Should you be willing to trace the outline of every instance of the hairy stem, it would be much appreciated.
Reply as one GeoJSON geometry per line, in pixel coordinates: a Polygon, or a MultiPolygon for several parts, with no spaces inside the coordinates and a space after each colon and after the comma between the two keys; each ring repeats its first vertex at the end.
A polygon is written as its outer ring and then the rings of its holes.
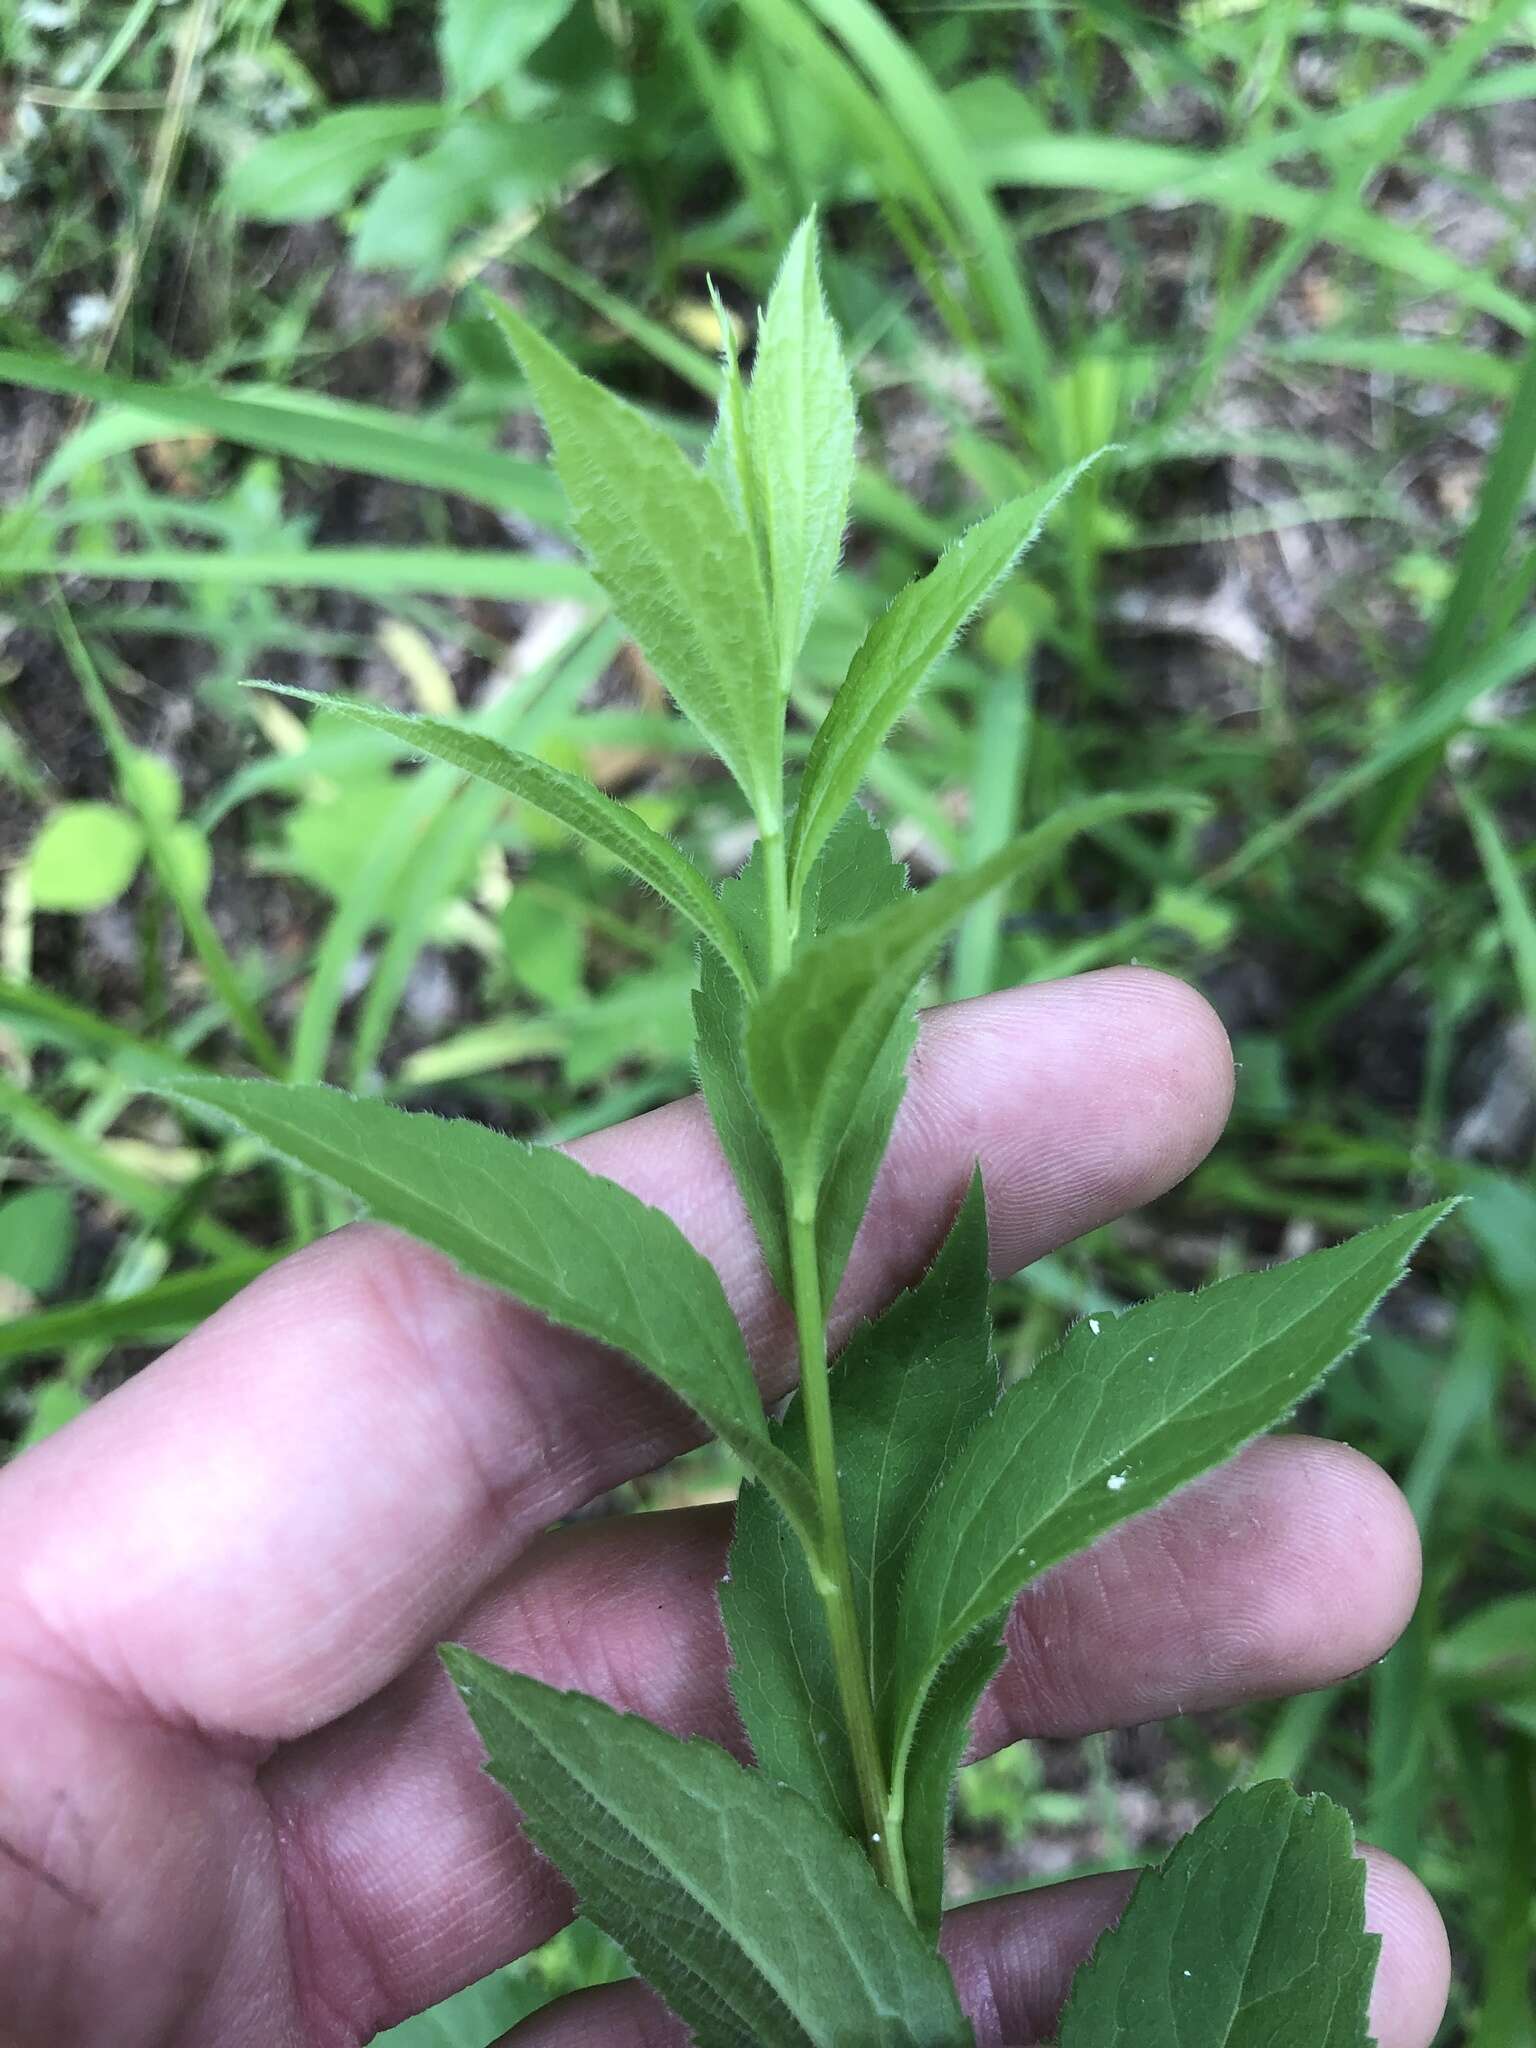
{"type": "Polygon", "coordinates": [[[836,1462],[823,1306],[821,1302],[813,1210],[790,1214],[790,1253],[801,1371],[801,1392],[818,1514],[819,1554],[811,1560],[812,1574],[827,1620],[840,1699],[855,1764],[869,1852],[880,1878],[911,1914],[913,1905],[904,1859],[894,1853],[886,1831],[888,1797],[856,1607],[836,1462]]]}

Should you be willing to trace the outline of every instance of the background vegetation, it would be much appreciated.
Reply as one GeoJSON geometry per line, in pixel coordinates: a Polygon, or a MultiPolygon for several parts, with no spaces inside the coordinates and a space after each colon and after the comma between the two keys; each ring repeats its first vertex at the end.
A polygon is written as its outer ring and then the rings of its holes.
{"type": "MultiPolygon", "coordinates": [[[[1283,1771],[1341,1797],[1432,1885],[1452,1920],[1460,1971],[1444,2042],[1532,2048],[1536,1734],[1536,956],[1531,474],[1536,452],[1536,10],[1524,0],[1081,0],[1076,6],[792,0],[20,0],[0,18],[0,409],[0,1426],[13,1449],[56,1427],[294,1243],[336,1220],[312,1191],[187,1131],[134,1089],[134,1053],[333,1080],[562,1137],[684,1091],[687,940],[600,860],[440,768],[399,773],[389,747],[235,687],[256,674],[467,716],[617,791],[726,872],[749,836],[733,792],[688,757],[658,691],[574,563],[519,379],[463,285],[484,278],[585,363],[700,441],[716,376],[711,277],[745,338],[790,228],[815,202],[862,399],[851,597],[819,621],[796,700],[813,716],[866,616],[979,509],[1107,442],[1117,443],[923,704],[873,792],[917,875],[976,857],[1071,796],[1123,782],[1185,784],[1212,808],[1167,841],[1107,828],[1028,904],[975,913],[932,991],[935,1000],[1135,956],[1193,980],[1227,1019],[1242,1061],[1238,1113],[1217,1155],[1171,1198],[1001,1289],[1008,1355],[1020,1364],[1080,1312],[1289,1254],[1444,1191],[1474,1194],[1315,1417],[1403,1480],[1427,1540],[1427,1594],[1406,1642],[1355,1684],[1273,1709],[1010,1753],[969,1772],[953,1884],[965,1895],[1154,1855],[1233,1781],[1283,1771]]],[[[613,1966],[584,1931],[396,2037],[475,2048],[550,1991],[613,1966]]],[[[639,1509],[728,1487],[724,1461],[704,1453],[612,1505],[639,1509]]]]}

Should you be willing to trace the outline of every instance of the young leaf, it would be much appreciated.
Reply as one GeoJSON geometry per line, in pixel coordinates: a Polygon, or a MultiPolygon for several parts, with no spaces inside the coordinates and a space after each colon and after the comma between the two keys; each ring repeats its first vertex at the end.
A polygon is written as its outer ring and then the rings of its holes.
{"type": "Polygon", "coordinates": [[[893,1814],[893,1832],[898,1834],[908,1871],[917,1924],[936,1941],[942,1916],[945,1868],[956,1777],[964,1757],[978,1703],[1005,1662],[1001,1616],[966,1642],[939,1672],[925,1700],[906,1757],[899,1788],[899,1822],[893,1814]]]}
{"type": "Polygon", "coordinates": [[[446,763],[529,803],[620,860],[708,940],[745,988],[752,984],[744,953],[707,880],[691,862],[631,809],[611,799],[582,779],[461,725],[433,717],[401,714],[367,701],[314,692],[293,686],[264,683],[261,687],[308,702],[388,734],[416,752],[446,763]]]}
{"type": "Polygon", "coordinates": [[[1075,834],[1135,811],[1191,808],[1182,796],[1108,795],[1070,806],[969,873],[949,876],[890,906],[859,929],[822,936],[804,948],[786,973],[753,1003],[746,1033],[746,1057],[753,1093],[781,1154],[792,1190],[801,1201],[818,1195],[860,1109],[860,1098],[929,961],[952,925],[974,904],[996,888],[1048,862],[1075,834]]]}
{"type": "Polygon", "coordinates": [[[587,1917],[618,1942],[705,2048],[823,2048],[840,2041],[870,2048],[961,2048],[973,2041],[946,1970],[920,1939],[857,1847],[798,1796],[702,1740],[684,1741],[579,1694],[561,1692],[449,1646],[442,1654],[488,1751],[488,1771],[520,1805],[528,1834],[574,1884],[587,1917]]]}
{"type": "MultiPolygon", "coordinates": [[[[780,687],[787,696],[795,663],[838,564],[854,472],[855,408],[838,333],[825,304],[818,268],[815,217],[803,221],[789,246],[762,320],[747,403],[747,446],[762,518],[762,538],[777,647],[780,687]]],[[[854,794],[851,788],[828,817],[829,828],[854,794]]]]}
{"type": "Polygon", "coordinates": [[[570,500],[576,530],[600,582],[662,682],[741,785],[765,829],[781,817],[778,748],[783,712],[773,656],[772,624],[756,548],[714,476],[693,468],[675,442],[637,410],[580,373],[509,307],[486,298],[526,373],[553,443],[558,473],[570,500]]]}
{"type": "Polygon", "coordinates": [[[1052,509],[1088,465],[1082,463],[1052,483],[1006,505],[972,527],[944,553],[928,575],[906,587],[869,630],[816,735],[807,763],[791,835],[790,862],[792,880],[803,875],[831,828],[855,796],[876,754],[962,628],[1037,536],[1052,509]]]}
{"type": "MultiPolygon", "coordinates": [[[[697,1070],[714,1125],[753,1219],[768,1267],[786,1300],[789,1296],[787,1230],[782,1172],[767,1131],[748,1088],[742,1047],[748,1007],[741,985],[726,974],[714,955],[704,954],[694,1003],[697,1070]]],[[[831,1171],[817,1223],[823,1300],[831,1302],[902,1094],[908,1039],[889,1048],[871,1071],[857,1118],[831,1171]]],[[[892,858],[887,837],[873,820],[855,804],[831,835],[813,872],[802,909],[802,925],[813,934],[854,925],[905,893],[905,869],[892,858]]],[[[756,978],[767,974],[766,910],[762,900],[762,857],[755,851],[740,876],[724,884],[720,902],[756,978]]]]}
{"type": "Polygon", "coordinates": [[[1364,1323],[1425,1235],[1453,1205],[1442,1202],[1278,1267],[1218,1282],[1195,1296],[1167,1295],[1117,1315],[1077,1323],[1060,1348],[1009,1391],[959,1455],[929,1506],[903,1589],[896,1755],[936,1672],[975,1630],[991,1623],[1025,1585],[1135,1513],[1152,1506],[1280,1421],[1360,1338],[1364,1323]]]}
{"type": "Polygon", "coordinates": [[[1368,2009],[1380,1941],[1364,1930],[1365,1865],[1353,1852],[1353,1832],[1344,1810],[1320,1795],[1304,1800],[1282,1782],[1268,1782],[1228,1795],[1158,1868],[1143,1875],[1127,1909],[1079,1973],[1061,2025],[1060,2048],[1101,2048],[1114,2041],[1152,2048],[1371,2048],[1368,2009]]]}
{"type": "Polygon", "coordinates": [[[666,1215],[554,1149],[529,1146],[473,1123],[405,1111],[324,1086],[208,1078],[160,1085],[165,1092],[238,1128],[289,1162],[343,1187],[380,1220],[402,1229],[556,1322],[628,1354],[682,1398],[771,1490],[798,1525],[812,1520],[808,1484],[772,1442],[738,1325],[714,1270],[666,1215]]]}
{"type": "MultiPolygon", "coordinates": [[[[903,1576],[922,1510],[959,1448],[997,1400],[998,1376],[991,1349],[985,1204],[978,1175],[933,1266],[916,1286],[854,1335],[831,1374],[831,1396],[854,1592],[873,1699],[881,1701],[892,1674],[903,1576]]],[[[722,1608],[733,1657],[733,1690],[761,1769],[806,1795],[850,1834],[862,1829],[859,1791],[842,1718],[821,1607],[802,1556],[782,1518],[759,1487],[743,1489],[722,1608]]],[[[942,1823],[934,1860],[932,1835],[924,1837],[924,1868],[911,1874],[922,1898],[924,1931],[936,1932],[942,1873],[942,1823]]],[[[802,1469],[809,1462],[803,1411],[797,1400],[775,1433],[781,1446],[802,1469]]]]}

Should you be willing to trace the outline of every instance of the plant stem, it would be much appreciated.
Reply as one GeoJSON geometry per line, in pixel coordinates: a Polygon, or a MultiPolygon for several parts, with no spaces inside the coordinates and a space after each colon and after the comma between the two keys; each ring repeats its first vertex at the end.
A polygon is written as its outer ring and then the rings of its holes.
{"type": "Polygon", "coordinates": [[[774,831],[760,831],[761,855],[765,864],[765,884],[769,957],[769,979],[775,979],[784,972],[790,963],[793,941],[788,892],[785,836],[781,823],[774,831]]]}
{"type": "Polygon", "coordinates": [[[857,1775],[869,1853],[881,1880],[911,1915],[913,1903],[904,1859],[894,1853],[886,1829],[888,1795],[856,1609],[837,1469],[830,1396],[825,1325],[816,1257],[814,1204],[792,1205],[790,1224],[790,1255],[801,1370],[801,1391],[820,1534],[819,1555],[811,1560],[812,1574],[826,1616],[840,1698],[857,1775]]]}

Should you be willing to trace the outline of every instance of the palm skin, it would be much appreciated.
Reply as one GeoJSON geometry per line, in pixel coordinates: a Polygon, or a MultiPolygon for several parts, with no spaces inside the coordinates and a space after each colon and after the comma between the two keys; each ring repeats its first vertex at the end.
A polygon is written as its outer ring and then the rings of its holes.
{"type": "MultiPolygon", "coordinates": [[[[146,1372],[0,1478],[0,2048],[349,2048],[544,1940],[570,1915],[569,1893],[523,1841],[431,1649],[451,1636],[496,1659],[739,1748],[715,1596],[730,1524],[713,1508],[552,1529],[562,1517],[693,1440],[679,1406],[609,1354],[558,1332],[409,1241],[369,1226],[345,1231],[284,1262],[146,1372]]],[[[1268,1441],[1029,1590],[1009,1626],[1010,1658],[976,1722],[977,1752],[1026,1735],[1071,1735],[1330,1682],[1382,1654],[1412,1611],[1420,1569],[1412,1521],[1391,1483],[1353,1451],[1296,1438],[1268,1441]]],[[[1230,1102],[1231,1062],[1219,1025],[1196,996],[1152,973],[1118,970],[968,1003],[928,1019],[899,1126],[838,1307],[844,1329],[922,1270],[979,1156],[989,1193],[994,1269],[1007,1272],[1177,1181],[1215,1141],[1230,1102]]],[[[587,1163],[668,1210],[718,1266],[772,1397],[787,1384],[792,1338],[701,1110],[691,1102],[653,1113],[576,1147],[587,1163]]],[[[945,1946],[983,2048],[1033,2041],[1048,2032],[1073,1968],[1126,1895],[1121,1879],[1098,1879],[951,1914],[945,1946]]],[[[1428,2048],[1444,2004],[1448,1966],[1440,1921],[1415,1879],[1372,1858],[1370,1918],[1386,1937],[1373,2017],[1381,2048],[1428,2048]]],[[[641,1986],[567,1999],[516,2031],[518,2048],[679,2048],[686,2036],[641,1986]]]]}

